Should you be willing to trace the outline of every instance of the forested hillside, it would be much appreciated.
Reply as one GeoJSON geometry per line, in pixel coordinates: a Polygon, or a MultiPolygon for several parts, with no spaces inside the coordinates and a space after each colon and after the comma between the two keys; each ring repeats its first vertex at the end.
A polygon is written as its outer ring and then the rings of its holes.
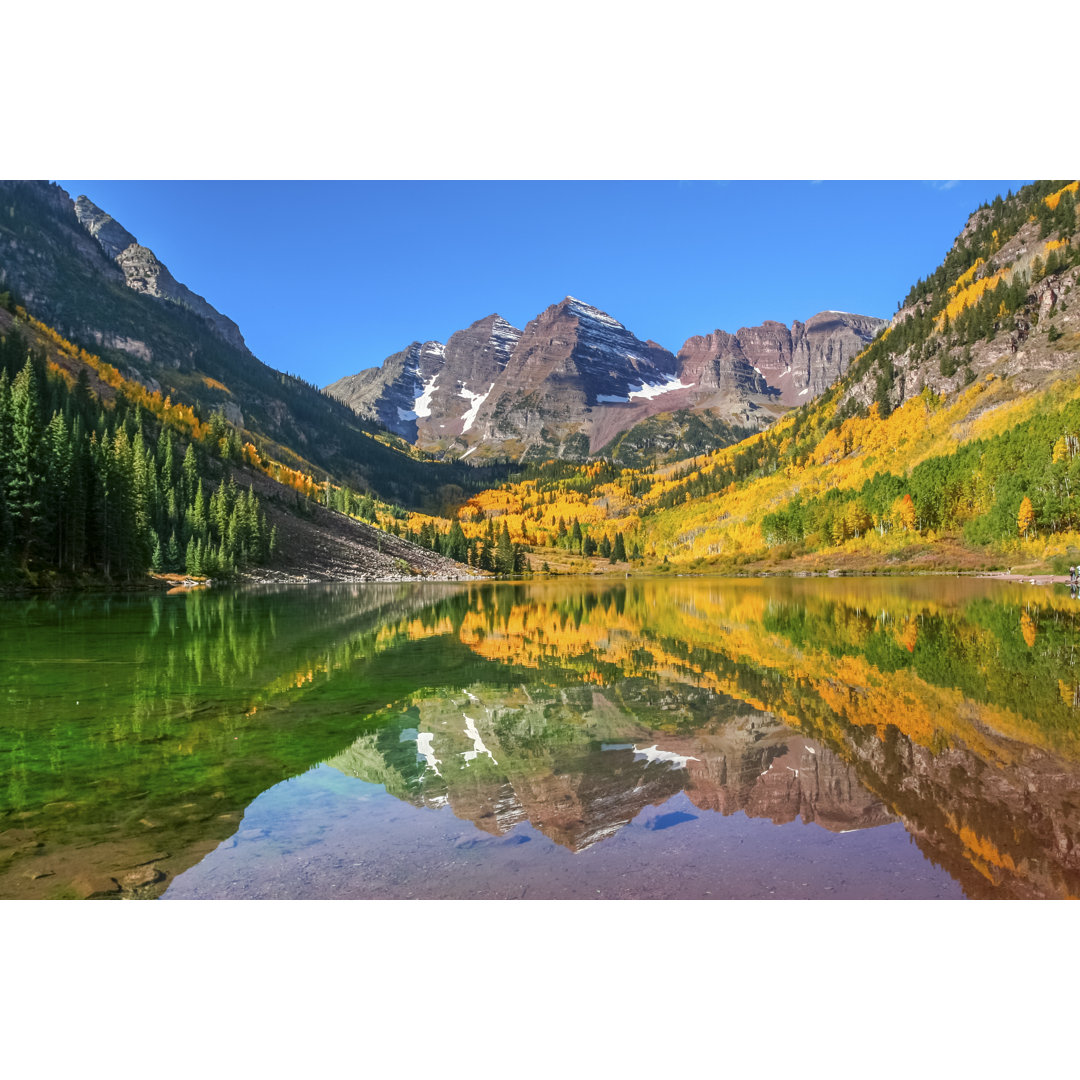
{"type": "MultiPolygon", "coordinates": [[[[618,469],[602,463],[579,469],[549,462],[468,501],[458,516],[469,538],[504,525],[513,541],[530,546],[534,569],[557,556],[567,568],[602,568],[595,560],[619,544],[632,563],[700,569],[837,568],[1037,566],[1080,562],[1080,314],[1073,291],[1080,276],[1080,245],[1076,241],[1077,182],[1039,182],[975,210],[939,267],[913,286],[887,329],[856,359],[847,375],[817,401],[791,412],[766,431],[729,448],[664,469],[618,469]],[[563,559],[562,555],[592,557],[592,563],[563,559]]],[[[414,514],[408,527],[418,530],[427,520],[414,514]]],[[[427,528],[447,532],[450,523],[432,523],[427,528]]]]}
{"type": "Polygon", "coordinates": [[[222,579],[240,573],[264,575],[269,564],[276,580],[358,579],[461,575],[461,568],[355,519],[376,517],[376,506],[391,522],[406,517],[406,511],[267,457],[219,410],[201,420],[198,411],[124,377],[116,367],[70,342],[0,292],[0,588],[145,582],[145,571],[222,579]]]}
{"type": "Polygon", "coordinates": [[[230,475],[193,441],[182,445],[170,426],[145,412],[120,392],[109,409],[91,389],[87,367],[75,377],[47,360],[44,348],[29,350],[26,339],[15,329],[0,340],[0,579],[35,583],[42,572],[74,577],[90,572],[111,580],[128,580],[149,570],[220,576],[269,559],[277,539],[253,490],[240,491],[230,475]]]}

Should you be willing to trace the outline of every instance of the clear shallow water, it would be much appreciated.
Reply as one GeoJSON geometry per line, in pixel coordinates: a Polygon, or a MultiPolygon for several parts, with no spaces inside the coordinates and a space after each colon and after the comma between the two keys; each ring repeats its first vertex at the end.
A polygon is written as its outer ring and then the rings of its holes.
{"type": "Polygon", "coordinates": [[[0,897],[864,898],[1055,897],[1080,893],[1080,691],[1076,668],[1080,610],[1064,591],[955,579],[807,581],[678,579],[607,584],[318,586],[280,591],[20,601],[0,604],[0,897]]]}

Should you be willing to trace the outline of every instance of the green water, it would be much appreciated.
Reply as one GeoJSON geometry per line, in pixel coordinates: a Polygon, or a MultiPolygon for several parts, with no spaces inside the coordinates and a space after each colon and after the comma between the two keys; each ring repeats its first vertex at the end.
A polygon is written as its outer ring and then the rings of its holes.
{"type": "Polygon", "coordinates": [[[358,585],[3,602],[0,614],[0,896],[38,898],[197,896],[946,896],[1054,897],[1080,894],[1080,680],[1076,666],[1080,610],[1065,591],[953,579],[811,581],[679,580],[513,585],[358,585]]]}

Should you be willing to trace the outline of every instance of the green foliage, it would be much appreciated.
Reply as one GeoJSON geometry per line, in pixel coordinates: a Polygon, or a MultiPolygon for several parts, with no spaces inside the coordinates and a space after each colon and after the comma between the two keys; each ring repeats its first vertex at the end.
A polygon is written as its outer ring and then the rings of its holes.
{"type": "Polygon", "coordinates": [[[270,553],[265,515],[253,490],[241,493],[217,463],[188,443],[181,459],[173,431],[147,423],[146,417],[120,394],[110,410],[91,392],[84,377],[71,386],[59,375],[48,373],[43,354],[30,352],[18,334],[0,340],[0,565],[9,584],[43,571],[73,575],[96,573],[111,579],[132,577],[150,569],[227,576],[238,568],[265,561],[270,553]]]}

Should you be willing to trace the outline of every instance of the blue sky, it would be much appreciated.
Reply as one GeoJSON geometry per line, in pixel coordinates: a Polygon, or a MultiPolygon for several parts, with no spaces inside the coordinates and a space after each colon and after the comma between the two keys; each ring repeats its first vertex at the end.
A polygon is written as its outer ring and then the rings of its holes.
{"type": "Polygon", "coordinates": [[[934,269],[975,207],[1021,182],[798,182],[506,181],[502,182],[368,181],[58,181],[73,197],[84,193],[156,253],[176,277],[238,323],[252,351],[267,363],[322,385],[377,363],[414,340],[442,339],[495,310],[519,327],[568,293],[608,311],[637,335],[676,351],[687,337],[720,328],[730,331],[770,318],[789,323],[828,308],[889,317],[914,281],[934,269]]]}

